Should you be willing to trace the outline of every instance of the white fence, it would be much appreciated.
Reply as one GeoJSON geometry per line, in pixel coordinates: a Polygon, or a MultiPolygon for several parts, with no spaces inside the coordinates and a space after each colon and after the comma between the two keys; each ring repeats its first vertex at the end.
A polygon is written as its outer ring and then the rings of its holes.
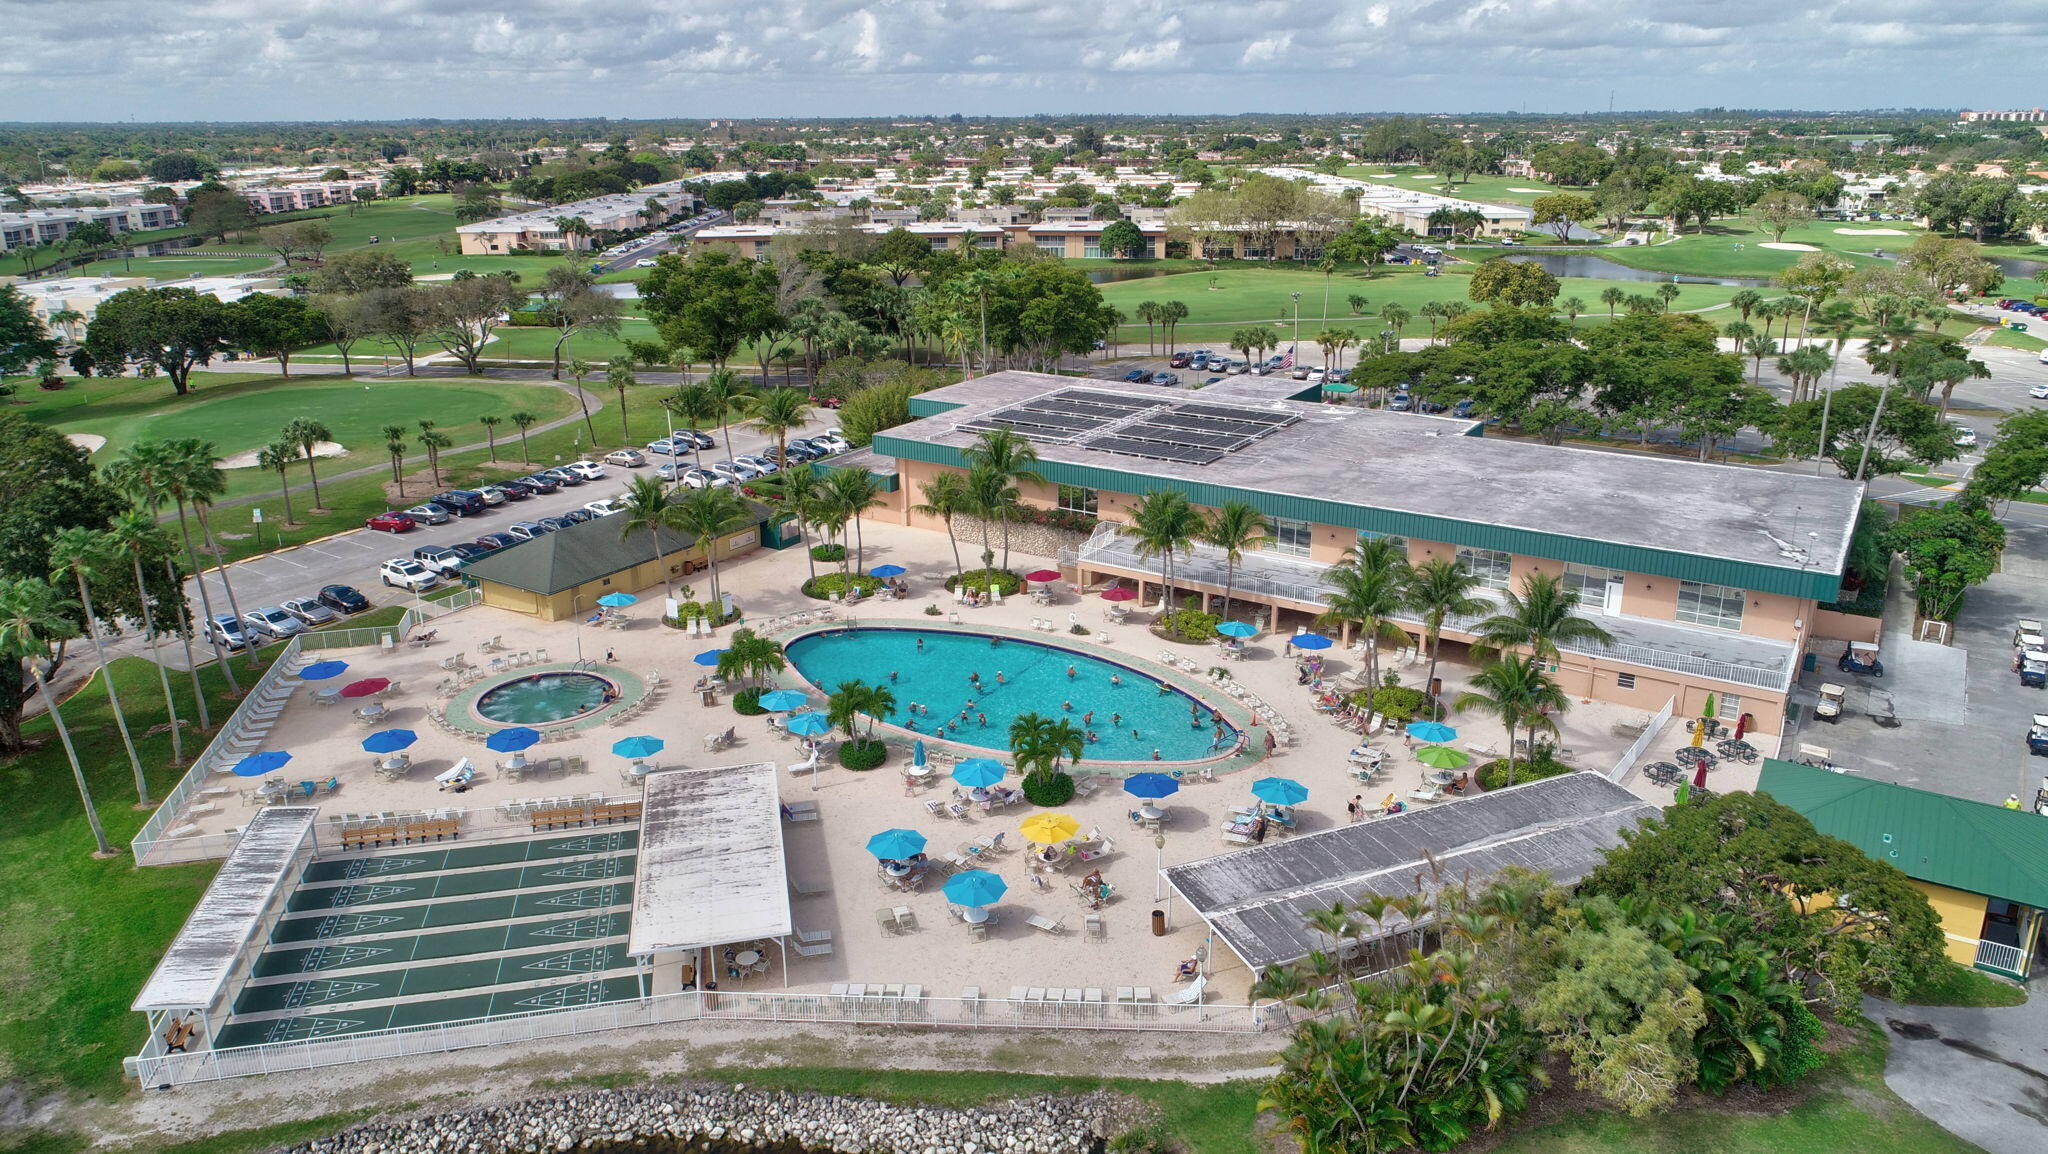
{"type": "Polygon", "coordinates": [[[2017,946],[1981,940],[1977,943],[1977,950],[1974,965],[1985,967],[2016,977],[2025,978],[2022,968],[2025,957],[2024,951],[2017,946]]]}
{"type": "Polygon", "coordinates": [[[1658,736],[1674,714],[1676,699],[1671,697],[1657,713],[1653,715],[1645,729],[1619,758],[1606,774],[1609,780],[1619,783],[1658,736]]]}
{"type": "Polygon", "coordinates": [[[688,992],[594,1005],[354,1034],[335,1038],[261,1044],[228,1049],[174,1054],[146,1053],[126,1060],[127,1073],[146,1088],[319,1068],[381,1059],[523,1043],[610,1030],[700,1020],[748,1020],[826,1024],[885,1024],[914,1027],[1252,1033],[1288,1027],[1293,1019],[1277,1007],[1023,1001],[1001,998],[918,998],[819,994],[688,992]]]}

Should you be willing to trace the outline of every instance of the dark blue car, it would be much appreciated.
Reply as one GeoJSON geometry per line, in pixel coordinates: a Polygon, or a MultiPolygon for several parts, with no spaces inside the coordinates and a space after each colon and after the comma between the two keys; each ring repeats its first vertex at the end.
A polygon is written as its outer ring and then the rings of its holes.
{"type": "Polygon", "coordinates": [[[1139,369],[1133,369],[1123,376],[1123,380],[1127,382],[1142,382],[1146,380],[1149,375],[1145,370],[1139,369]]]}

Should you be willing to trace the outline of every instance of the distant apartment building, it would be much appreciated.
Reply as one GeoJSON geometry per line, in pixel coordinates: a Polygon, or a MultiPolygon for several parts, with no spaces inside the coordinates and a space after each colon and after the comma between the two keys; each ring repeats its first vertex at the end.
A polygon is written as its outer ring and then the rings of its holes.
{"type": "Polygon", "coordinates": [[[313,182],[269,188],[241,189],[241,194],[256,212],[262,214],[297,211],[355,203],[357,189],[367,189],[373,194],[378,190],[378,182],[367,179],[313,182]]]}
{"type": "Polygon", "coordinates": [[[175,207],[158,204],[135,204],[122,206],[36,209],[20,212],[0,213],[0,253],[31,244],[53,244],[61,241],[78,227],[89,222],[103,222],[115,234],[175,227],[180,221],[175,207]]]}
{"type": "MultiPolygon", "coordinates": [[[[905,224],[871,222],[857,227],[859,231],[879,236],[899,228],[924,240],[936,250],[995,249],[1005,247],[1005,228],[996,225],[964,222],[913,222],[905,224]]],[[[698,230],[690,240],[696,250],[721,249],[746,259],[759,259],[766,256],[769,245],[776,237],[801,233],[801,226],[756,223],[712,227],[698,230]]]]}
{"type": "Polygon", "coordinates": [[[1309,179],[1318,190],[1345,199],[1355,199],[1359,215],[1424,237],[1441,229],[1433,229],[1429,217],[1440,210],[1474,211],[1482,218],[1476,236],[1514,236],[1533,227],[1533,210],[1527,206],[1495,204],[1452,197],[1417,189],[1311,172],[1299,168],[1270,167],[1259,171],[1285,179],[1309,179]]]}
{"type": "Polygon", "coordinates": [[[2000,122],[2039,124],[2048,122],[2048,111],[2041,108],[2035,108],[2027,110],[1966,110],[1960,113],[1959,123],[2000,122]]]}
{"type": "MultiPolygon", "coordinates": [[[[1036,224],[1012,226],[1009,231],[1012,245],[1029,245],[1047,254],[1076,259],[1091,259],[1115,256],[1101,249],[1101,234],[1113,221],[1099,221],[1084,219],[1048,220],[1036,224]]],[[[1146,244],[1138,256],[1159,259],[1166,257],[1167,229],[1161,222],[1137,223],[1146,244]]]]}
{"type": "Polygon", "coordinates": [[[627,232],[662,224],[694,211],[698,201],[694,194],[684,193],[671,186],[650,186],[631,193],[610,195],[518,213],[486,221],[458,226],[456,230],[464,255],[486,255],[528,251],[585,251],[599,246],[598,234],[627,232]],[[580,217],[591,231],[587,233],[564,233],[559,221],[580,217]],[[649,200],[656,201],[659,210],[649,213],[649,200]]]}
{"type": "Polygon", "coordinates": [[[31,310],[58,338],[81,341],[100,304],[119,293],[134,288],[186,288],[230,303],[254,294],[284,295],[282,279],[268,276],[197,276],[180,280],[159,280],[141,276],[81,276],[37,281],[14,281],[31,310]],[[59,322],[51,318],[67,313],[76,314],[77,320],[59,322]]]}

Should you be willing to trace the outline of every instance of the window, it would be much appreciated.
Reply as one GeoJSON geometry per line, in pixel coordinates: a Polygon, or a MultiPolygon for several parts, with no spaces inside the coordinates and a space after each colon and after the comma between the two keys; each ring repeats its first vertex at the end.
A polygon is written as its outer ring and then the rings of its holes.
{"type": "Polygon", "coordinates": [[[1086,514],[1091,516],[1098,515],[1098,493],[1092,489],[1062,484],[1058,486],[1057,506],[1060,510],[1086,514]]]}
{"type": "Polygon", "coordinates": [[[1746,592],[1738,588],[1681,580],[1677,597],[1676,619],[1682,622],[1729,630],[1741,629],[1746,592]]]}
{"type": "Polygon", "coordinates": [[[1084,258],[1095,259],[1101,259],[1105,255],[1097,238],[1090,238],[1084,242],[1082,254],[1084,258]]]}
{"type": "Polygon", "coordinates": [[[1636,687],[1636,675],[1631,673],[1622,673],[1617,675],[1616,680],[1617,689],[1631,690],[1636,687]]]}
{"type": "Polygon", "coordinates": [[[1385,539],[1404,554],[1408,551],[1408,543],[1405,538],[1397,534],[1383,533],[1367,530],[1359,530],[1356,535],[1357,541],[1362,544],[1367,541],[1385,539]]]}
{"type": "Polygon", "coordinates": [[[1275,517],[1267,525],[1268,538],[1264,547],[1274,552],[1287,555],[1304,557],[1310,555],[1313,525],[1308,522],[1275,517]]]}
{"type": "Polygon", "coordinates": [[[1496,589],[1507,589],[1510,583],[1512,560],[1511,554],[1501,551],[1460,547],[1456,553],[1456,560],[1470,572],[1481,586],[1496,589]]]}
{"type": "Polygon", "coordinates": [[[1036,247],[1040,252],[1056,256],[1064,256],[1066,249],[1065,239],[1053,240],[1042,240],[1037,241],[1036,247]]]}
{"type": "Polygon", "coordinates": [[[1739,696],[1727,694],[1719,694],[1716,698],[1716,718],[1731,720],[1739,718],[1742,712],[1742,700],[1739,696]]]}
{"type": "Polygon", "coordinates": [[[1622,574],[1611,569],[1567,563],[1564,571],[1563,582],[1567,589],[1577,592],[1582,607],[1591,612],[1613,612],[1619,610],[1619,603],[1609,605],[1610,588],[1618,592],[1622,574]]]}

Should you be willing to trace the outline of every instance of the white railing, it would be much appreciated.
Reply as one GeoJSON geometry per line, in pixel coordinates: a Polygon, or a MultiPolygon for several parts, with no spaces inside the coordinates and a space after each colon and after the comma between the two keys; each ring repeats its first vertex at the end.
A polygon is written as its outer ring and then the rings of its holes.
{"type": "Polygon", "coordinates": [[[2025,960],[2025,952],[2017,946],[1981,940],[1977,943],[1976,965],[1990,968],[2022,979],[2026,976],[2021,968],[2025,960]]]}
{"type": "Polygon", "coordinates": [[[304,634],[292,640],[301,644],[302,649],[309,652],[329,649],[374,646],[383,644],[387,637],[394,641],[405,634],[411,610],[397,624],[389,626],[321,630],[304,634]]]}
{"type": "Polygon", "coordinates": [[[1669,698],[1657,713],[1652,716],[1646,728],[1620,756],[1605,776],[1611,781],[1620,783],[1636,762],[1658,736],[1675,712],[1676,698],[1669,698]]]}
{"type": "Polygon", "coordinates": [[[641,1026],[710,1019],[846,1024],[889,1024],[913,1027],[1251,1033],[1291,1026],[1291,1017],[1268,1006],[1037,1002],[996,999],[855,997],[850,995],[693,991],[589,1006],[360,1033],[337,1037],[176,1054],[146,1053],[125,1060],[126,1072],[146,1088],[317,1068],[389,1058],[511,1044],[641,1026]]]}

